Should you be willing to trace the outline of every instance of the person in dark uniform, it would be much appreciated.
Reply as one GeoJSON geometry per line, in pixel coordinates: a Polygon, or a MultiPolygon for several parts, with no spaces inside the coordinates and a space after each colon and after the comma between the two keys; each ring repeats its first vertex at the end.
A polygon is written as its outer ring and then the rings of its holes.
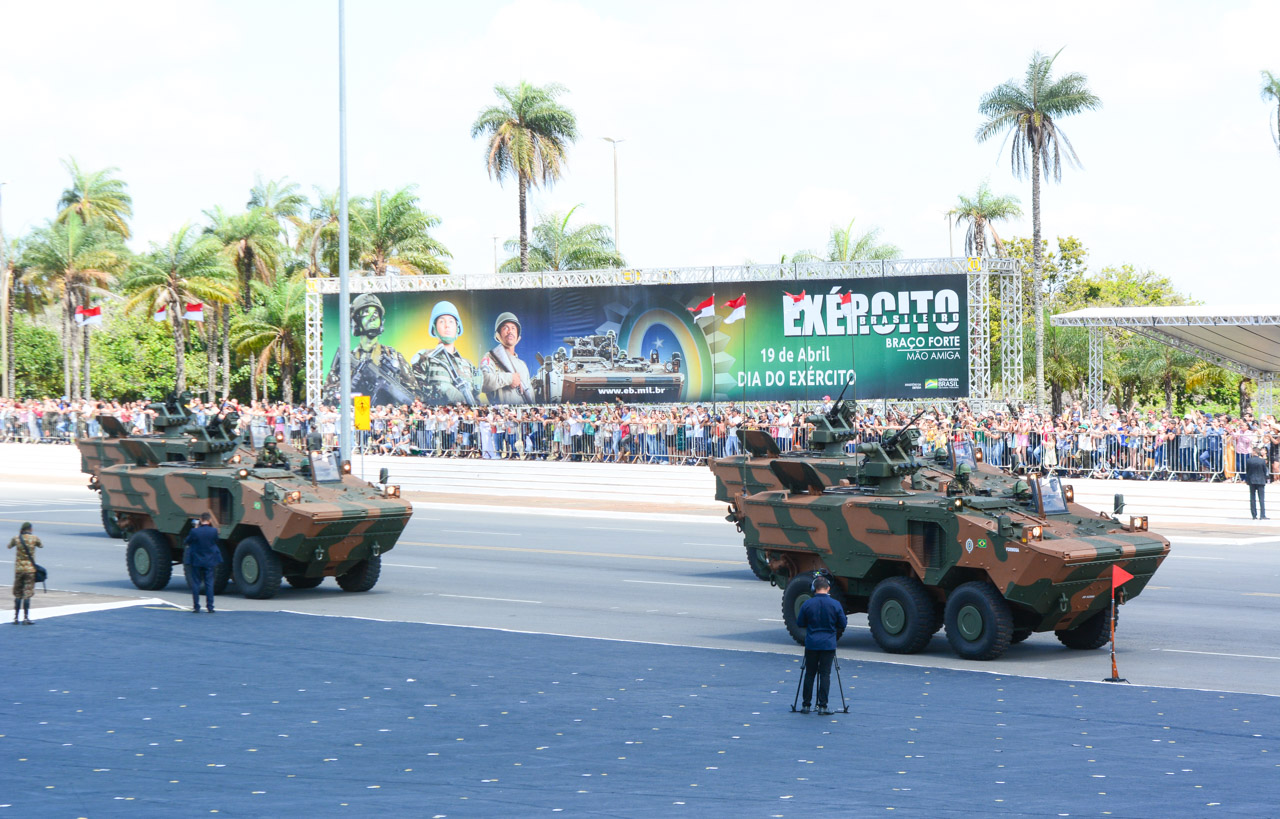
{"type": "Polygon", "coordinates": [[[19,612],[23,614],[22,625],[34,625],[30,617],[30,603],[33,596],[36,579],[36,566],[32,549],[42,547],[41,541],[32,533],[33,529],[31,522],[24,522],[20,528],[20,534],[9,541],[8,548],[15,549],[13,594],[14,598],[14,625],[19,624],[19,612]]]}
{"type": "Polygon", "coordinates": [[[817,699],[817,710],[820,715],[829,715],[833,713],[828,707],[831,668],[835,657],[837,641],[847,625],[847,618],[840,603],[829,595],[831,583],[825,576],[817,576],[813,582],[814,595],[802,605],[796,621],[798,626],[806,629],[802,713],[810,713],[811,698],[815,676],[818,682],[817,699]]]}
{"type": "Polygon", "coordinates": [[[211,515],[206,512],[201,514],[199,524],[190,531],[185,540],[184,564],[189,568],[193,598],[193,613],[200,612],[199,599],[202,588],[205,594],[207,612],[214,613],[214,588],[216,567],[224,561],[217,540],[218,535],[217,530],[213,525],[211,515]]]}
{"type": "Polygon", "coordinates": [[[1250,509],[1253,518],[1267,520],[1265,512],[1265,489],[1268,477],[1267,463],[1262,454],[1266,451],[1261,448],[1257,448],[1245,459],[1245,467],[1246,481],[1249,487],[1250,503],[1250,509]]]}

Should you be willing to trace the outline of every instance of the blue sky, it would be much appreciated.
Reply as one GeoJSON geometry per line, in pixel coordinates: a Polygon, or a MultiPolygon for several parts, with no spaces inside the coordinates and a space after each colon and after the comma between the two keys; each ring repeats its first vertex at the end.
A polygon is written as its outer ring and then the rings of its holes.
{"type": "MultiPolygon", "coordinates": [[[[444,3],[349,0],[348,7],[349,182],[353,194],[416,183],[424,207],[443,219],[436,236],[453,252],[455,272],[491,271],[494,243],[517,235],[516,188],[489,181],[469,127],[499,82],[561,83],[582,131],[562,182],[531,196],[531,211],[564,211],[578,203],[585,218],[610,225],[613,218],[611,147],[602,137],[620,137],[621,249],[631,265],[647,267],[773,262],[800,249],[822,250],[833,224],[876,227],[909,258],[950,255],[946,210],[986,178],[996,192],[1020,195],[1027,218],[1004,226],[1001,235],[1030,235],[1030,183],[1013,179],[1001,142],[975,143],[979,98],[1002,81],[1021,76],[1033,51],[1062,51],[1057,68],[1085,73],[1104,107],[1061,122],[1085,165],[1043,189],[1044,235],[1076,235],[1090,248],[1092,266],[1131,263],[1171,277],[1178,288],[1201,302],[1275,301],[1280,157],[1267,132],[1274,109],[1259,98],[1260,69],[1280,70],[1280,3],[1085,2],[1070,4],[661,2],[602,3],[547,1],[444,3]]],[[[84,167],[118,166],[135,199],[135,248],[142,249],[213,207],[242,208],[255,174],[333,189],[337,186],[336,2],[5,2],[0,47],[0,174],[5,234],[21,233],[52,215],[67,178],[59,160],[74,155],[84,167]]],[[[954,231],[954,252],[962,253],[963,231],[954,231]]]]}

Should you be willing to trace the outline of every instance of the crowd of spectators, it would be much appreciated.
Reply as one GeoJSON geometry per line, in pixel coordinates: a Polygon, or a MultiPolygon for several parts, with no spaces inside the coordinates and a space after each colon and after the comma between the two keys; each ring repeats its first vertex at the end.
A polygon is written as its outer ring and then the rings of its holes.
{"type": "MultiPolygon", "coordinates": [[[[373,408],[369,430],[357,432],[357,451],[382,455],[692,464],[740,452],[738,428],[759,428],[768,431],[783,452],[806,447],[811,426],[805,418],[813,411],[831,409],[830,397],[809,408],[783,403],[588,406],[574,405],[545,407],[387,406],[373,408]]],[[[1015,470],[1034,470],[1081,476],[1136,479],[1239,480],[1245,456],[1256,447],[1264,448],[1273,479],[1280,473],[1280,427],[1274,416],[1215,414],[1192,410],[1179,418],[1160,410],[1084,410],[1077,403],[1055,417],[1026,409],[970,409],[966,402],[927,406],[917,422],[922,431],[921,454],[927,455],[955,440],[972,440],[988,462],[1015,470]]],[[[149,432],[152,415],[145,402],[67,401],[48,399],[0,402],[0,440],[57,443],[100,434],[99,416],[116,415],[132,433],[149,432]]],[[[338,413],[332,408],[237,402],[207,403],[197,399],[190,405],[198,420],[235,410],[240,416],[241,428],[261,436],[279,432],[299,444],[314,430],[329,448],[337,445],[338,413]]],[[[857,411],[858,440],[874,440],[910,421],[914,408],[873,402],[857,411]]]]}

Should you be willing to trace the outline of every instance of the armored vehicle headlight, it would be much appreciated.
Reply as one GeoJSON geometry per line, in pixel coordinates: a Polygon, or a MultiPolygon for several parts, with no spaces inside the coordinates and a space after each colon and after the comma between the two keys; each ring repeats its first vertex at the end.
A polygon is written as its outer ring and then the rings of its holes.
{"type": "Polygon", "coordinates": [[[952,506],[955,510],[959,510],[963,507],[963,502],[961,498],[955,498],[952,502],[952,506]]]}
{"type": "Polygon", "coordinates": [[[276,432],[275,435],[275,441],[278,443],[283,443],[285,440],[285,436],[283,432],[276,432]]]}
{"type": "Polygon", "coordinates": [[[1073,486],[1067,484],[1064,488],[1065,497],[1067,502],[1074,502],[1074,491],[1073,486]]]}
{"type": "Polygon", "coordinates": [[[1032,527],[1031,526],[1030,534],[1031,538],[1037,540],[1041,539],[1043,534],[1043,530],[1041,526],[1037,525],[1032,527]]]}
{"type": "Polygon", "coordinates": [[[285,499],[285,503],[297,503],[301,501],[301,494],[300,490],[295,490],[286,494],[285,499]]]}
{"type": "Polygon", "coordinates": [[[236,473],[238,478],[243,479],[247,478],[249,474],[249,470],[245,468],[241,468],[236,473]]]}
{"type": "Polygon", "coordinates": [[[388,485],[384,487],[384,495],[387,497],[392,497],[396,498],[400,497],[400,487],[397,485],[388,485]]]}
{"type": "Polygon", "coordinates": [[[1134,531],[1146,531],[1148,528],[1148,520],[1147,516],[1132,516],[1130,519],[1130,528],[1134,531]]]}
{"type": "Polygon", "coordinates": [[[351,474],[351,465],[350,461],[343,461],[341,465],[341,470],[343,474],[351,474]]]}
{"type": "Polygon", "coordinates": [[[229,462],[233,464],[241,463],[241,457],[238,453],[229,458],[229,462]]]}

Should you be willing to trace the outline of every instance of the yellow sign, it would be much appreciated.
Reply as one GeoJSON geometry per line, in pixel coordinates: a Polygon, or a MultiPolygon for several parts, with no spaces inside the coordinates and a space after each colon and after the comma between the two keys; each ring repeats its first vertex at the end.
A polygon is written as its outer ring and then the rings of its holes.
{"type": "Polygon", "coordinates": [[[967,261],[968,263],[968,270],[973,271],[980,271],[982,266],[981,259],[978,257],[969,257],[967,261]]]}
{"type": "Polygon", "coordinates": [[[354,425],[357,430],[367,431],[371,429],[370,419],[370,408],[371,400],[369,396],[353,396],[354,408],[354,425]]]}

